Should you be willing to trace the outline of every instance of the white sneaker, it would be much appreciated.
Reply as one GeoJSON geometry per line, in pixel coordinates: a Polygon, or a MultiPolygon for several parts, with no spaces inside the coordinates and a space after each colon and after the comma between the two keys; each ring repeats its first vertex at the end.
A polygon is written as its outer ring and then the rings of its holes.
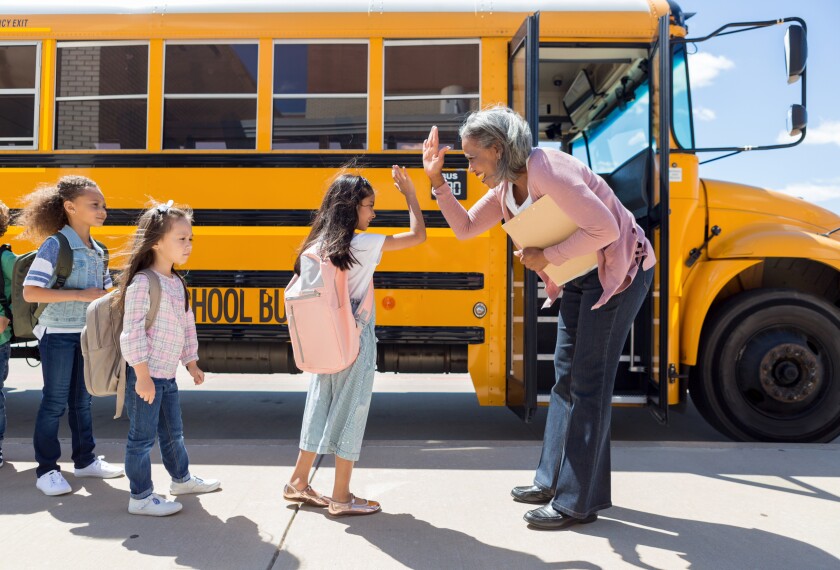
{"type": "Polygon", "coordinates": [[[48,496],[54,496],[66,494],[72,492],[72,488],[59,471],[53,470],[37,478],[36,487],[48,496]]]}
{"type": "Polygon", "coordinates": [[[170,494],[174,495],[187,494],[194,494],[211,492],[219,488],[221,484],[220,480],[212,479],[204,480],[193,475],[189,480],[180,483],[172,482],[170,488],[170,494]]]}
{"type": "Polygon", "coordinates": [[[182,509],[182,504],[178,502],[168,500],[154,493],[143,499],[138,499],[130,498],[128,509],[129,514],[155,516],[159,517],[172,515],[178,512],[182,509]]]}
{"type": "Polygon", "coordinates": [[[84,468],[80,469],[74,469],[74,475],[77,477],[92,477],[105,479],[118,477],[124,474],[124,469],[112,465],[103,460],[103,456],[98,456],[91,464],[84,468]]]}

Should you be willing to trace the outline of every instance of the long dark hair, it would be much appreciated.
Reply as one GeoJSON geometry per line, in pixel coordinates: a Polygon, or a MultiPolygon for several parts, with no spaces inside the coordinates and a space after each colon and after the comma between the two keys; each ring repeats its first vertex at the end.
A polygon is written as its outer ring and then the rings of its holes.
{"type": "Polygon", "coordinates": [[[15,223],[24,226],[24,230],[20,237],[39,243],[62,228],[70,222],[64,207],[64,202],[75,200],[87,187],[99,189],[97,185],[92,179],[76,175],[69,175],[60,178],[55,184],[43,186],[23,198],[25,206],[22,212],[18,216],[15,223]]]}
{"type": "Polygon", "coordinates": [[[373,186],[363,177],[358,175],[344,174],[336,178],[329,187],[319,209],[316,214],[309,234],[298,251],[294,267],[295,273],[300,275],[300,256],[313,242],[320,241],[319,254],[323,257],[328,257],[337,268],[345,271],[358,262],[352,254],[350,244],[358,223],[358,207],[364,199],[374,194],[373,186]]]}
{"type": "MultiPolygon", "coordinates": [[[[167,233],[175,221],[183,219],[192,224],[193,218],[192,210],[187,207],[167,207],[155,204],[141,215],[137,223],[138,227],[131,248],[128,253],[128,258],[123,269],[116,278],[116,283],[119,291],[115,297],[114,303],[122,310],[124,309],[126,290],[137,273],[152,266],[154,262],[154,252],[153,248],[167,233]]],[[[177,271],[173,264],[172,271],[183,283],[184,279],[177,271]]]]}

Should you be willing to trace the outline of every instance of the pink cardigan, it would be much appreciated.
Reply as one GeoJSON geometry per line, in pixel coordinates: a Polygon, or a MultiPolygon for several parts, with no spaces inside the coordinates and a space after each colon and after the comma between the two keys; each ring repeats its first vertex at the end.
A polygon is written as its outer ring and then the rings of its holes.
{"type": "MultiPolygon", "coordinates": [[[[654,266],[656,261],[652,246],[633,216],[620,202],[605,181],[576,158],[555,149],[534,148],[527,162],[529,196],[535,201],[545,195],[550,195],[580,228],[563,242],[545,249],[544,254],[550,263],[559,265],[571,258],[596,251],[598,260],[598,276],[604,292],[592,309],[600,308],[614,295],[623,291],[630,285],[638,270],[638,259],[643,258],[642,267],[645,271],[654,266]]],[[[488,230],[502,218],[506,221],[513,217],[505,204],[505,195],[510,185],[507,181],[490,190],[467,212],[452,194],[448,184],[434,189],[438,204],[447,222],[459,239],[469,239],[488,230]]],[[[542,272],[537,272],[545,283],[549,306],[557,299],[562,289],[542,272]]]]}

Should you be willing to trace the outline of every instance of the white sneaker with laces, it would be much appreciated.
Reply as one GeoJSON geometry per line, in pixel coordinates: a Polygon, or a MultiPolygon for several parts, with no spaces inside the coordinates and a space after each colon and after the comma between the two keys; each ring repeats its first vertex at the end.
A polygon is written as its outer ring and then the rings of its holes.
{"type": "Polygon", "coordinates": [[[72,488],[59,471],[53,470],[37,478],[36,487],[48,496],[54,496],[66,494],[72,492],[72,488]]]}
{"type": "Polygon", "coordinates": [[[74,475],[77,477],[88,477],[101,478],[105,479],[118,477],[124,474],[123,468],[112,465],[103,460],[103,456],[98,456],[91,464],[84,468],[80,469],[74,469],[74,475]]]}
{"type": "Polygon", "coordinates": [[[138,499],[130,498],[128,509],[129,514],[163,517],[178,513],[182,508],[182,504],[178,502],[166,499],[157,494],[153,493],[143,499],[138,499]]]}
{"type": "Polygon", "coordinates": [[[193,475],[189,480],[180,483],[172,482],[170,488],[170,494],[174,495],[187,494],[195,494],[211,492],[219,488],[221,484],[220,480],[212,479],[205,480],[193,475]]]}

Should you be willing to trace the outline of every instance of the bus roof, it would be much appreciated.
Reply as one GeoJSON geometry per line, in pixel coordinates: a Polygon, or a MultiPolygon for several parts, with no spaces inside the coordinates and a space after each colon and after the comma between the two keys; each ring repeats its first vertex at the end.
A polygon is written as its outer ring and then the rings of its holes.
{"type": "Polygon", "coordinates": [[[39,0],[17,1],[4,1],[3,12],[9,16],[28,15],[97,14],[206,14],[239,13],[425,13],[429,12],[489,14],[503,12],[635,12],[654,13],[660,16],[667,12],[667,3],[663,0],[600,0],[596,2],[589,0],[500,0],[259,0],[75,0],[39,0]]]}

